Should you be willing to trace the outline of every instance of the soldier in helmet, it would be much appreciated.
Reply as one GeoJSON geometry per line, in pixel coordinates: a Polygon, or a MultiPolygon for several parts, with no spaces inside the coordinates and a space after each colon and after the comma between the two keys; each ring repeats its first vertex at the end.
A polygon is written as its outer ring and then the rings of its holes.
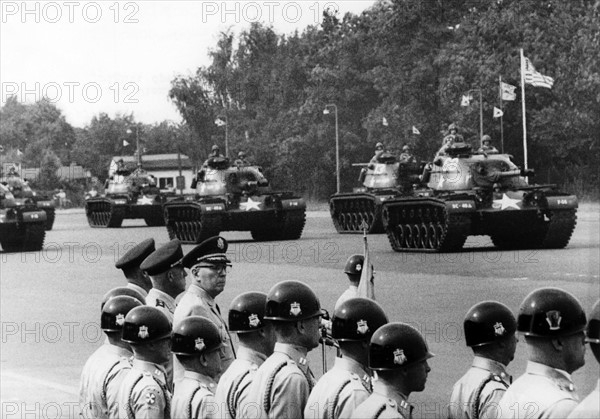
{"type": "Polygon", "coordinates": [[[244,151],[240,151],[238,154],[238,158],[235,160],[234,164],[239,167],[247,166],[251,165],[250,164],[244,151]]]}
{"type": "Polygon", "coordinates": [[[376,145],[375,149],[375,153],[373,157],[371,158],[370,163],[370,164],[374,164],[379,163],[379,159],[384,152],[385,151],[383,143],[379,142],[376,145]]]}
{"type": "Polygon", "coordinates": [[[491,137],[486,134],[482,136],[481,143],[482,144],[478,151],[480,153],[484,153],[491,154],[498,153],[498,150],[492,145],[491,144],[491,137]]]}
{"type": "Polygon", "coordinates": [[[399,162],[402,163],[417,163],[416,157],[413,155],[411,146],[407,144],[405,144],[402,149],[402,152],[399,157],[399,162]]]}
{"type": "Polygon", "coordinates": [[[131,310],[124,319],[122,340],[130,344],[134,354],[132,367],[124,378],[119,390],[118,396],[119,418],[170,418],[171,404],[171,395],[166,372],[163,366],[168,363],[172,356],[171,351],[171,323],[164,313],[155,307],[141,306],[131,310]]]}
{"type": "Polygon", "coordinates": [[[239,401],[238,418],[302,418],[309,394],[315,383],[313,375],[309,367],[306,357],[308,352],[319,346],[320,332],[320,323],[323,313],[319,300],[310,287],[299,281],[283,281],[272,287],[267,296],[265,319],[273,322],[276,338],[274,352],[256,371],[246,397],[239,401]]]}
{"type": "Polygon", "coordinates": [[[518,340],[516,336],[517,323],[513,314],[504,304],[493,301],[485,301],[475,305],[468,311],[463,323],[467,347],[471,347],[475,356],[471,367],[467,372],[454,386],[449,408],[449,419],[477,419],[481,417],[492,417],[497,404],[510,384],[511,378],[504,368],[513,360],[518,340]]]}
{"type": "Polygon", "coordinates": [[[101,303],[101,311],[108,300],[114,297],[123,295],[132,297],[136,299],[144,305],[146,304],[146,300],[145,300],[144,296],[137,291],[131,288],[127,287],[117,287],[108,291],[103,297],[101,303]]]}
{"type": "Polygon", "coordinates": [[[388,320],[382,308],[375,301],[364,298],[351,298],[340,305],[333,313],[332,326],[332,336],[339,344],[342,356],[336,358],[334,367],[321,377],[311,392],[304,413],[304,418],[348,418],[355,408],[369,397],[372,388],[371,379],[371,373],[368,367],[368,354],[369,342],[372,335],[379,327],[387,324],[388,320]]]}
{"type": "Polygon", "coordinates": [[[346,263],[344,271],[347,275],[350,285],[338,299],[334,307],[334,310],[338,308],[343,302],[351,298],[358,297],[358,286],[360,282],[360,278],[364,267],[364,256],[362,255],[356,254],[349,257],[346,263]]]}
{"type": "Polygon", "coordinates": [[[446,155],[446,150],[456,143],[460,143],[464,141],[463,136],[459,134],[458,127],[453,123],[448,126],[448,134],[444,138],[442,142],[442,146],[436,155],[446,155]]]}
{"type": "Polygon", "coordinates": [[[220,147],[216,144],[211,147],[211,151],[208,156],[203,165],[203,167],[207,167],[210,160],[213,159],[217,158],[221,158],[225,157],[220,153],[220,147]]]}
{"type": "Polygon", "coordinates": [[[176,305],[175,298],[185,290],[186,283],[185,279],[187,275],[180,261],[183,256],[180,240],[174,239],[153,252],[140,264],[140,269],[146,272],[151,278],[152,288],[149,292],[146,298],[147,305],[156,307],[162,311],[172,323],[176,305]]]}
{"type": "MultiPolygon", "coordinates": [[[[579,419],[596,418],[600,417],[600,379],[599,379],[596,387],[570,414],[568,418],[571,419],[579,419]]],[[[600,299],[594,305],[590,314],[586,332],[588,342],[595,358],[600,364],[600,299]]]]}
{"type": "Polygon", "coordinates": [[[528,350],[529,359],[525,373],[512,383],[500,401],[497,410],[498,417],[508,417],[519,418],[532,417],[531,407],[535,407],[535,417],[546,418],[566,418],[575,407],[578,399],[572,379],[571,374],[584,365],[586,316],[580,302],[570,293],[558,288],[541,288],[532,292],[524,299],[519,310],[517,321],[517,330],[523,334],[528,350]]]}
{"type": "Polygon", "coordinates": [[[377,372],[378,379],[373,383],[373,392],[353,413],[350,417],[358,419],[379,417],[411,419],[412,406],[407,402],[410,393],[424,390],[428,374],[430,370],[427,360],[434,356],[429,351],[422,335],[413,327],[403,323],[389,323],[377,329],[371,338],[369,348],[369,367],[377,372]]]}
{"type": "Polygon", "coordinates": [[[171,349],[185,370],[183,379],[176,383],[172,403],[172,418],[204,418],[208,419],[218,417],[214,399],[214,392],[216,388],[215,378],[221,373],[221,364],[219,350],[222,345],[220,333],[216,325],[207,318],[199,316],[191,316],[184,319],[175,326],[171,340],[171,349]]]}
{"type": "MultiPolygon", "coordinates": [[[[208,239],[201,243],[189,252],[181,261],[184,267],[190,269],[192,277],[192,281],[188,289],[182,297],[175,312],[174,319],[176,323],[191,315],[198,315],[206,317],[215,323],[220,331],[223,345],[220,349],[223,371],[229,367],[235,358],[235,351],[228,327],[222,316],[219,306],[214,299],[222,293],[225,287],[227,278],[227,269],[232,265],[226,254],[229,243],[219,235],[208,239]]],[[[180,377],[181,369],[175,362],[175,369],[176,379],[180,377]]]]}
{"type": "Polygon", "coordinates": [[[153,238],[151,238],[141,242],[128,251],[115,263],[115,267],[122,270],[128,282],[127,287],[136,290],[146,298],[148,291],[153,287],[149,277],[140,268],[141,263],[153,252],[155,251],[155,243],[153,238]]]}
{"type": "Polygon", "coordinates": [[[80,410],[84,417],[102,418],[117,417],[118,407],[116,399],[121,382],[130,367],[129,358],[133,355],[130,345],[121,340],[122,326],[126,315],[134,308],[143,305],[140,301],[130,296],[121,295],[111,298],[103,307],[101,317],[101,327],[107,337],[107,342],[95,351],[88,359],[82,371],[80,385],[80,410]]]}
{"type": "Polygon", "coordinates": [[[255,372],[273,352],[275,341],[275,336],[272,323],[264,319],[267,295],[259,292],[246,292],[236,297],[231,303],[229,309],[228,320],[230,331],[237,334],[239,343],[236,359],[223,374],[219,380],[215,396],[216,403],[221,412],[220,418],[233,418],[237,417],[239,401],[244,399],[255,372]]]}

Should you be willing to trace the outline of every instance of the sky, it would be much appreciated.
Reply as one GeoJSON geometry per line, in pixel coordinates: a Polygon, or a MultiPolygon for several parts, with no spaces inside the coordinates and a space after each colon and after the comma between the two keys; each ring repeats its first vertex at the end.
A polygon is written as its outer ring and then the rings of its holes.
{"type": "Polygon", "coordinates": [[[180,75],[193,75],[198,67],[209,65],[208,50],[215,48],[219,33],[230,29],[237,33],[249,27],[251,22],[259,21],[272,25],[278,33],[288,34],[319,22],[323,9],[339,10],[341,17],[348,11],[358,15],[376,1],[324,1],[310,0],[288,1],[67,1],[8,1],[0,0],[0,61],[1,105],[12,95],[22,102],[32,103],[44,97],[56,104],[71,125],[84,128],[96,114],[103,112],[113,117],[117,114],[133,114],[136,121],[151,124],[167,120],[181,122],[181,117],[167,96],[171,80],[180,75]]]}

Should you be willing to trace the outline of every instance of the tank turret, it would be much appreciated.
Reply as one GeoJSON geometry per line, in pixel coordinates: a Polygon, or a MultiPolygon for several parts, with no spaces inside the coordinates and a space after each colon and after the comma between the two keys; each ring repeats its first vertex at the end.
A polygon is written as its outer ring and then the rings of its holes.
{"type": "Polygon", "coordinates": [[[42,250],[45,237],[45,231],[46,213],[37,208],[35,201],[31,198],[15,198],[8,186],[0,182],[0,244],[5,252],[32,251],[42,250]]]}

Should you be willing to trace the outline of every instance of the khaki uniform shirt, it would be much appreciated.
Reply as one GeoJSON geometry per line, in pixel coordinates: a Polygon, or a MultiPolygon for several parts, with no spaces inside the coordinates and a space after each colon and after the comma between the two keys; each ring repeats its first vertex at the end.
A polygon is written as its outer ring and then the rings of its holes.
{"type": "Polygon", "coordinates": [[[498,404],[497,417],[524,418],[532,419],[539,418],[566,418],[578,403],[578,399],[573,382],[567,373],[539,363],[529,361],[524,375],[515,380],[498,404]]]}
{"type": "MultiPolygon", "coordinates": [[[[223,371],[227,369],[235,359],[235,352],[232,340],[226,322],[222,317],[218,306],[213,298],[204,290],[193,283],[184,294],[177,306],[174,316],[174,326],[185,318],[193,315],[197,315],[205,317],[211,320],[216,325],[220,332],[223,346],[219,349],[223,371]]],[[[176,381],[183,375],[183,369],[177,360],[175,360],[175,377],[176,381]]],[[[216,377],[217,382],[221,377],[216,377]]]]}
{"type": "Polygon", "coordinates": [[[302,418],[309,394],[315,383],[313,375],[308,366],[306,358],[307,349],[302,347],[278,342],[275,346],[274,352],[261,366],[255,373],[247,393],[238,403],[238,418],[250,419],[269,418],[302,418]]]}
{"type": "Polygon", "coordinates": [[[352,298],[354,298],[358,297],[358,287],[354,285],[350,285],[338,299],[334,307],[334,311],[344,302],[352,298]]]}
{"type": "Polygon", "coordinates": [[[175,310],[177,305],[174,298],[162,291],[155,288],[152,288],[148,293],[146,297],[146,305],[160,309],[167,317],[172,325],[173,323],[175,310]]]}
{"type": "Polygon", "coordinates": [[[79,399],[81,415],[84,417],[97,418],[105,418],[112,417],[116,414],[114,401],[125,372],[130,368],[129,358],[133,356],[133,353],[126,349],[110,344],[104,344],[95,351],[86,362],[82,371],[80,385],[80,395],[79,399]],[[110,414],[108,398],[110,396],[111,400],[112,416],[110,414]]]}
{"type": "Polygon", "coordinates": [[[568,417],[570,419],[579,419],[600,418],[600,378],[598,383],[594,390],[572,411],[568,417]]]}
{"type": "Polygon", "coordinates": [[[215,395],[215,401],[219,409],[219,413],[221,418],[229,419],[237,417],[238,402],[248,390],[253,376],[266,359],[266,355],[244,346],[239,346],[236,359],[223,374],[220,378],[217,387],[215,395]]]}
{"type": "Polygon", "coordinates": [[[143,288],[140,286],[136,284],[130,283],[128,283],[126,287],[134,290],[141,294],[145,299],[148,295],[148,292],[143,288]]]}
{"type": "Polygon", "coordinates": [[[384,382],[375,380],[373,384],[373,393],[361,404],[355,410],[350,417],[357,419],[376,418],[411,419],[413,407],[408,402],[406,397],[402,394],[387,386],[384,382]]]}
{"type": "Polygon", "coordinates": [[[351,359],[337,357],[334,367],[321,377],[311,392],[304,413],[304,418],[311,419],[348,418],[355,409],[371,395],[371,376],[364,366],[351,359]]]}
{"type": "Polygon", "coordinates": [[[163,367],[159,365],[134,358],[131,369],[125,377],[121,385],[118,398],[119,412],[119,418],[154,418],[161,419],[171,418],[171,394],[167,386],[167,380],[166,373],[163,367]]]}
{"type": "Polygon", "coordinates": [[[499,401],[503,396],[511,381],[511,377],[506,373],[504,365],[498,362],[479,356],[475,356],[471,367],[463,377],[454,385],[449,407],[448,419],[473,419],[491,417],[495,417],[495,410],[499,401]]]}
{"type": "Polygon", "coordinates": [[[217,407],[214,401],[214,393],[216,385],[212,378],[198,373],[185,370],[183,379],[175,383],[175,389],[172,401],[172,413],[172,419],[202,418],[210,419],[218,417],[217,407]]]}

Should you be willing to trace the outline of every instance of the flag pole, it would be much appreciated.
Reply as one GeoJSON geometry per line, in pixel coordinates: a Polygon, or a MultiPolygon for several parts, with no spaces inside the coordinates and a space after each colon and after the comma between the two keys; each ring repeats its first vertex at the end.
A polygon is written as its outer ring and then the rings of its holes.
{"type": "Polygon", "coordinates": [[[480,147],[482,146],[483,128],[483,111],[482,94],[482,90],[480,87],[479,91],[479,95],[480,115],[480,147]]]}
{"type": "Polygon", "coordinates": [[[503,127],[503,108],[502,87],[502,79],[500,74],[499,77],[499,95],[500,109],[502,113],[500,116],[500,123],[501,143],[501,153],[504,154],[504,148],[503,127]]]}
{"type": "Polygon", "coordinates": [[[525,63],[523,51],[521,47],[520,51],[521,79],[522,113],[523,135],[524,169],[526,170],[528,169],[527,146],[526,118],[525,92],[525,84],[524,69],[525,63]]]}

